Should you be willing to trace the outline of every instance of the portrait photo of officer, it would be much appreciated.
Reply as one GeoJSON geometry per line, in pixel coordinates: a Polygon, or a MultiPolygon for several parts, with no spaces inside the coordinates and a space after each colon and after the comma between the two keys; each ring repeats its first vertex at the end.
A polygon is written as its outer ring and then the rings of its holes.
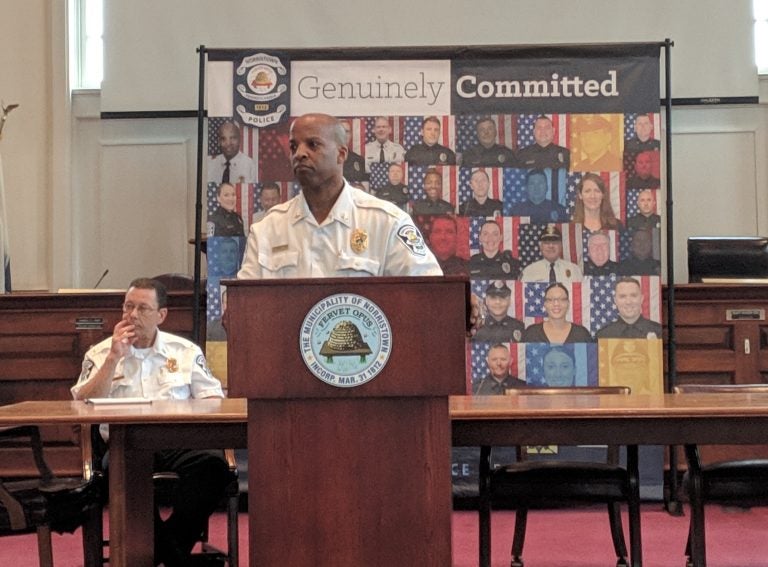
{"type": "Polygon", "coordinates": [[[352,130],[353,124],[350,119],[341,119],[340,123],[346,132],[348,152],[343,165],[343,174],[345,179],[350,182],[361,182],[368,181],[369,177],[365,168],[365,162],[361,155],[353,151],[353,134],[352,130]]]}
{"type": "Polygon", "coordinates": [[[608,171],[621,171],[623,166],[621,146],[622,142],[623,121],[621,115],[614,115],[588,114],[571,116],[571,147],[573,154],[573,171],[597,172],[608,171]]]}
{"type": "Polygon", "coordinates": [[[435,256],[444,274],[468,274],[467,261],[457,255],[459,247],[459,231],[456,218],[450,215],[431,216],[425,226],[424,231],[427,235],[428,246],[435,256]]]}
{"type": "Polygon", "coordinates": [[[488,372],[485,377],[473,384],[472,391],[474,395],[504,395],[506,389],[527,387],[527,384],[522,380],[510,374],[510,355],[508,347],[503,344],[495,344],[490,347],[486,359],[486,363],[488,367],[488,372]]]}
{"type": "Polygon", "coordinates": [[[538,224],[545,224],[553,222],[563,222],[569,220],[565,207],[547,198],[549,183],[546,173],[540,169],[532,169],[526,174],[525,185],[525,201],[513,204],[511,211],[511,216],[529,217],[531,223],[538,224]]]}
{"type": "Polygon", "coordinates": [[[480,279],[518,279],[520,275],[521,263],[518,259],[514,257],[511,251],[501,249],[502,237],[501,228],[496,220],[487,220],[481,225],[478,235],[478,240],[480,247],[480,251],[470,257],[469,264],[470,277],[480,279]]]}
{"type": "Polygon", "coordinates": [[[558,346],[552,346],[544,355],[542,359],[543,379],[543,386],[550,387],[572,387],[576,385],[576,363],[573,355],[570,351],[558,346]]]}
{"type": "Polygon", "coordinates": [[[229,183],[222,183],[216,189],[216,199],[217,207],[208,215],[207,222],[207,234],[209,237],[214,236],[245,236],[244,226],[242,218],[237,210],[237,199],[235,187],[229,183]]]}
{"type": "MultiPolygon", "coordinates": [[[[638,275],[660,275],[661,271],[660,260],[653,256],[654,244],[654,236],[658,234],[658,229],[636,229],[631,233],[630,252],[630,256],[622,261],[619,268],[620,273],[627,276],[638,275]]],[[[658,243],[658,236],[656,236],[656,239],[658,243]]]]}
{"type": "Polygon", "coordinates": [[[390,163],[394,162],[399,163],[403,162],[405,158],[405,150],[403,146],[391,140],[392,128],[388,117],[384,116],[377,116],[374,120],[373,132],[374,136],[374,140],[366,144],[364,148],[364,155],[366,172],[370,173],[372,163],[390,163]]]}
{"type": "Polygon", "coordinates": [[[383,186],[378,188],[374,188],[374,194],[378,197],[384,200],[389,201],[399,206],[401,209],[406,210],[410,197],[409,187],[403,183],[404,177],[403,165],[400,163],[390,163],[387,168],[387,183],[383,186]]]}
{"type": "Polygon", "coordinates": [[[282,201],[280,186],[275,182],[264,182],[261,186],[257,199],[259,209],[253,214],[252,223],[259,222],[269,211],[269,210],[282,201]]]}
{"type": "Polygon", "coordinates": [[[660,141],[652,137],[653,129],[652,117],[648,114],[639,114],[634,121],[634,134],[630,139],[625,141],[624,152],[630,154],[636,154],[646,151],[660,151],[660,141]]]}
{"type": "Polygon", "coordinates": [[[427,116],[422,123],[422,141],[408,149],[405,155],[405,159],[409,164],[418,165],[456,165],[456,157],[454,151],[439,143],[441,135],[441,124],[440,119],[435,116],[427,116]]]}
{"type": "Polygon", "coordinates": [[[542,231],[539,238],[539,246],[542,258],[526,266],[523,270],[521,280],[529,282],[547,282],[551,283],[560,282],[566,283],[582,281],[583,273],[579,266],[562,258],[563,248],[561,231],[555,224],[548,224],[542,231]]]}
{"type": "Polygon", "coordinates": [[[651,189],[644,189],[637,193],[636,203],[638,212],[627,219],[627,227],[631,230],[643,229],[650,230],[660,228],[661,224],[661,219],[660,215],[656,213],[656,191],[651,189]]]}
{"type": "Polygon", "coordinates": [[[604,276],[619,273],[619,264],[610,259],[610,238],[607,232],[593,232],[589,237],[587,243],[587,255],[584,260],[583,273],[588,276],[604,276]]]}
{"type": "Polygon", "coordinates": [[[443,176],[441,171],[435,168],[429,168],[424,175],[422,185],[426,198],[417,200],[412,205],[412,212],[414,216],[425,215],[438,215],[451,214],[455,213],[455,208],[451,203],[442,198],[443,192],[443,176]]]}
{"type": "Polygon", "coordinates": [[[483,169],[477,169],[471,172],[469,180],[469,185],[473,195],[459,207],[461,216],[481,216],[485,217],[500,216],[503,211],[503,204],[501,200],[492,198],[489,196],[491,188],[490,178],[487,172],[483,169]]]}
{"type": "Polygon", "coordinates": [[[540,115],[535,119],[533,131],[534,143],[518,150],[517,156],[520,166],[526,168],[536,168],[540,169],[549,168],[555,169],[559,168],[570,169],[571,153],[569,149],[554,143],[554,126],[551,119],[545,115],[540,115]]]}
{"type": "Polygon", "coordinates": [[[209,158],[207,166],[208,181],[214,183],[255,183],[257,179],[257,168],[252,158],[240,151],[241,144],[240,137],[240,126],[232,120],[227,120],[220,125],[217,132],[217,137],[221,153],[209,158]]]}
{"type": "Polygon", "coordinates": [[[497,280],[491,282],[485,292],[484,304],[487,312],[483,326],[479,329],[474,337],[475,341],[495,342],[521,342],[524,329],[524,323],[508,314],[512,302],[511,297],[512,291],[505,281],[497,280]]]}
{"type": "Polygon", "coordinates": [[[618,316],[617,320],[605,326],[596,333],[597,339],[612,338],[658,339],[662,338],[662,327],[658,322],[652,321],[642,316],[643,296],[640,283],[636,278],[628,277],[621,277],[614,286],[614,303],[618,311],[618,316]]]}
{"type": "Polygon", "coordinates": [[[477,144],[470,147],[464,151],[461,157],[461,165],[467,167],[519,167],[518,161],[513,150],[506,146],[497,143],[497,124],[490,116],[485,116],[478,119],[475,126],[477,144]]]}
{"type": "Polygon", "coordinates": [[[644,151],[637,154],[634,158],[634,172],[629,177],[627,181],[627,187],[632,188],[655,189],[660,187],[660,153],[653,151],[644,151]]]}

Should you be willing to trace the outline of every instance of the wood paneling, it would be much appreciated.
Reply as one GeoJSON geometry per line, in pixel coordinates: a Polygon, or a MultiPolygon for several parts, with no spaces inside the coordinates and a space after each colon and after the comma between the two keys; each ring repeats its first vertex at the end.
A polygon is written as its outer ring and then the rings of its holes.
{"type": "MultiPolygon", "coordinates": [[[[37,294],[16,293],[0,296],[0,405],[29,400],[71,400],[70,389],[79,375],[84,354],[92,346],[110,335],[121,314],[122,293],[71,294],[37,294]]],[[[71,427],[49,426],[42,429],[46,447],[46,456],[58,474],[78,474],[81,469],[80,449],[76,445],[78,437],[71,427]]],[[[192,333],[192,292],[169,292],[169,314],[162,329],[190,338],[192,333]]],[[[16,476],[34,473],[34,467],[20,451],[0,453],[0,476],[16,476]]],[[[201,308],[204,312],[205,296],[201,294],[201,308]]],[[[200,317],[204,325],[205,317],[200,317]]]]}

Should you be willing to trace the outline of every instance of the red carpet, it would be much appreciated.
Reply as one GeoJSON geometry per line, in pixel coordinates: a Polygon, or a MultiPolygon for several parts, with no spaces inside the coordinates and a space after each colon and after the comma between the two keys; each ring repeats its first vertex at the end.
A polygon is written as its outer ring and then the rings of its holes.
{"type": "MultiPolygon", "coordinates": [[[[611,567],[615,565],[606,514],[601,508],[585,511],[531,511],[524,557],[526,567],[611,567]]],[[[766,535],[768,523],[768,509],[762,508],[749,511],[724,510],[718,507],[707,507],[708,567],[768,567],[768,539],[766,535]]],[[[672,517],[662,510],[660,504],[646,504],[643,508],[642,520],[644,565],[648,567],[683,567],[688,517],[672,517]]],[[[453,518],[453,567],[477,567],[477,516],[475,512],[455,512],[453,518]]],[[[0,538],[0,566],[33,567],[38,566],[35,535],[0,538]]],[[[513,512],[495,512],[493,518],[493,567],[508,567],[513,524],[513,512]]],[[[82,567],[81,538],[78,534],[54,535],[55,567],[82,567]]],[[[225,516],[216,513],[211,528],[214,543],[223,544],[225,516]]],[[[247,514],[241,514],[240,530],[243,565],[247,565],[247,514]]]]}

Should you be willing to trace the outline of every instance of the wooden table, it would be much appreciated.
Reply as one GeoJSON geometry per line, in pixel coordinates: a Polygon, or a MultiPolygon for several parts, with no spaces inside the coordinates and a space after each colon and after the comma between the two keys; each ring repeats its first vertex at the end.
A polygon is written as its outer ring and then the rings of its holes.
{"type": "MultiPolygon", "coordinates": [[[[758,444],[768,442],[768,395],[730,394],[669,394],[665,395],[613,395],[452,397],[450,406],[454,446],[492,446],[566,444],[680,445],[687,444],[758,444]]],[[[692,558],[695,567],[704,567],[707,561],[703,555],[692,558]]],[[[480,556],[480,566],[488,567],[490,558],[480,556]]],[[[632,564],[639,565],[642,560],[639,548],[632,564]]],[[[490,533],[481,533],[480,538],[490,538],[490,533]]],[[[695,536],[703,538],[703,532],[699,531],[695,536]]],[[[681,541],[681,555],[685,545],[681,541]]],[[[481,542],[480,549],[488,548],[481,542]]]]}
{"type": "Polygon", "coordinates": [[[114,567],[154,567],[152,527],[154,519],[153,512],[152,456],[155,450],[170,448],[221,448],[246,446],[246,399],[205,399],[182,401],[158,401],[145,405],[114,405],[98,407],[78,401],[31,401],[0,407],[0,425],[36,424],[41,425],[110,423],[109,513],[110,517],[110,564],[114,567]]]}
{"type": "MultiPolygon", "coordinates": [[[[450,404],[454,446],[466,446],[532,444],[580,444],[605,443],[665,445],[674,444],[748,444],[768,442],[768,395],[730,394],[681,394],[652,396],[530,396],[452,397],[450,404]]],[[[115,406],[99,409],[81,402],[26,402],[0,407],[0,425],[110,423],[110,480],[111,566],[116,567],[141,567],[153,565],[152,508],[151,453],[158,448],[202,448],[243,447],[246,443],[246,401],[241,399],[161,402],[137,406],[115,406]]],[[[706,558],[696,557],[694,565],[704,567],[706,558]]],[[[681,561],[684,544],[681,540],[681,561]]]]}

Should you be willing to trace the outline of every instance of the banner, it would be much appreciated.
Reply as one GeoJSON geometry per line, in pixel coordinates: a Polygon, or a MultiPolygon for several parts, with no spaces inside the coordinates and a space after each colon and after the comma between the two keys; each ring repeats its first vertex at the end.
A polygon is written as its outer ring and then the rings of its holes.
{"type": "MultiPolygon", "coordinates": [[[[467,274],[484,310],[485,325],[467,347],[467,391],[477,395],[496,395],[515,387],[614,385],[631,375],[633,389],[643,393],[663,391],[660,262],[661,198],[659,44],[592,46],[424,48],[321,50],[221,50],[208,53],[209,75],[218,79],[208,90],[208,212],[209,308],[209,340],[219,340],[222,294],[215,278],[227,275],[220,264],[232,261],[222,247],[242,253],[242,238],[270,207],[298,193],[290,167],[288,142],[291,119],[310,111],[338,116],[347,132],[349,151],[343,174],[350,183],[391,202],[412,214],[446,274],[467,274]]],[[[453,472],[472,481],[476,472],[476,456],[460,457],[453,472]]]]}

